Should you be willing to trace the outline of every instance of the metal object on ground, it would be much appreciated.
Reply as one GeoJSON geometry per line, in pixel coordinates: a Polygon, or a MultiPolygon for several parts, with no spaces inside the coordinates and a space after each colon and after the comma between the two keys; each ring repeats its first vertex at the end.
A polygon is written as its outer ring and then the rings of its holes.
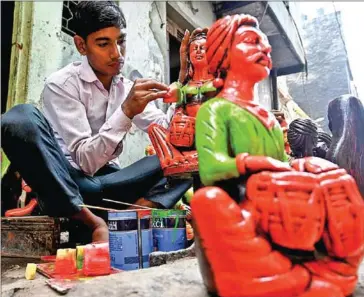
{"type": "Polygon", "coordinates": [[[48,285],[57,292],[62,295],[64,295],[72,288],[77,284],[77,281],[72,281],[60,279],[49,279],[45,281],[47,285],[48,285]]]}
{"type": "Polygon", "coordinates": [[[111,266],[118,269],[127,270],[134,270],[149,267],[149,255],[153,250],[151,218],[151,210],[142,210],[109,212],[108,217],[109,235],[111,266]]]}
{"type": "Polygon", "coordinates": [[[175,251],[185,249],[187,245],[186,224],[186,210],[153,210],[152,213],[153,237],[154,247],[155,251],[165,251],[163,252],[175,251]]]}

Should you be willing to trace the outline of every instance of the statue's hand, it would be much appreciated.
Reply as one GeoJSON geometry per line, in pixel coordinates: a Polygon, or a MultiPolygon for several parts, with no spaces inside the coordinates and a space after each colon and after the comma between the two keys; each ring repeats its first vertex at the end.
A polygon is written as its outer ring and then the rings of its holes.
{"type": "Polygon", "coordinates": [[[178,81],[181,83],[183,83],[187,75],[188,69],[188,45],[190,37],[190,33],[188,29],[186,29],[184,36],[181,43],[180,50],[180,69],[178,81]]]}
{"type": "Polygon", "coordinates": [[[340,168],[337,165],[331,162],[321,158],[315,157],[307,157],[305,158],[295,159],[295,160],[291,162],[291,166],[296,170],[302,172],[308,172],[317,174],[319,173],[326,172],[340,168]]]}
{"type": "Polygon", "coordinates": [[[270,157],[262,156],[251,156],[247,153],[240,153],[236,158],[236,162],[238,171],[241,175],[245,175],[247,173],[253,173],[263,171],[290,171],[294,170],[288,164],[275,159],[270,157]]]}

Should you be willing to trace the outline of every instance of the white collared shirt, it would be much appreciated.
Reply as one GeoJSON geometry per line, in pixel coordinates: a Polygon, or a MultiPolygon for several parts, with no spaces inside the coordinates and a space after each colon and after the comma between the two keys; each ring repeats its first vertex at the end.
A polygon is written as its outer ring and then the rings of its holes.
{"type": "Polygon", "coordinates": [[[168,109],[167,114],[157,108],[154,102],[150,102],[142,113],[136,116],[131,120],[123,113],[121,105],[126,98],[134,83],[120,75],[114,77],[108,93],[96,76],[85,56],[81,62],[74,62],[54,73],[47,79],[42,93],[43,113],[52,126],[56,138],[65,156],[73,166],[92,176],[102,167],[109,162],[119,164],[118,156],[122,153],[123,146],[122,142],[133,122],[137,127],[146,132],[150,124],[155,123],[167,128],[174,112],[174,104],[168,109]]]}

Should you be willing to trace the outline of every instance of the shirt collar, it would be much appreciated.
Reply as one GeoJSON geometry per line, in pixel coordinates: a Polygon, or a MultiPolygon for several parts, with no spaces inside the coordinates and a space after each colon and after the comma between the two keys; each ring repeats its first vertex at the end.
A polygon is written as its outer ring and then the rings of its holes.
{"type": "Polygon", "coordinates": [[[79,71],[80,75],[80,78],[85,81],[90,83],[93,82],[98,81],[98,79],[90,65],[86,56],[82,56],[82,61],[81,66],[79,71]]]}
{"type": "MultiPolygon", "coordinates": [[[[95,73],[91,66],[90,65],[86,56],[82,56],[82,60],[80,70],[79,69],[80,78],[85,81],[91,83],[99,80],[95,74],[95,73]]],[[[113,82],[116,84],[120,82],[123,82],[124,79],[122,75],[120,74],[117,75],[113,77],[113,82]]]]}

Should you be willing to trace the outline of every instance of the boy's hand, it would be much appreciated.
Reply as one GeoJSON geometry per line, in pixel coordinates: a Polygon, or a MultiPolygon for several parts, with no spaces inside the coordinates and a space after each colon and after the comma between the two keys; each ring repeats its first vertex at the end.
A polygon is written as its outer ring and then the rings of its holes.
{"type": "Polygon", "coordinates": [[[135,116],[143,112],[146,106],[149,102],[165,96],[168,90],[168,86],[153,79],[147,78],[143,79],[136,79],[133,86],[126,99],[123,103],[121,107],[125,115],[131,119],[135,116]]]}

